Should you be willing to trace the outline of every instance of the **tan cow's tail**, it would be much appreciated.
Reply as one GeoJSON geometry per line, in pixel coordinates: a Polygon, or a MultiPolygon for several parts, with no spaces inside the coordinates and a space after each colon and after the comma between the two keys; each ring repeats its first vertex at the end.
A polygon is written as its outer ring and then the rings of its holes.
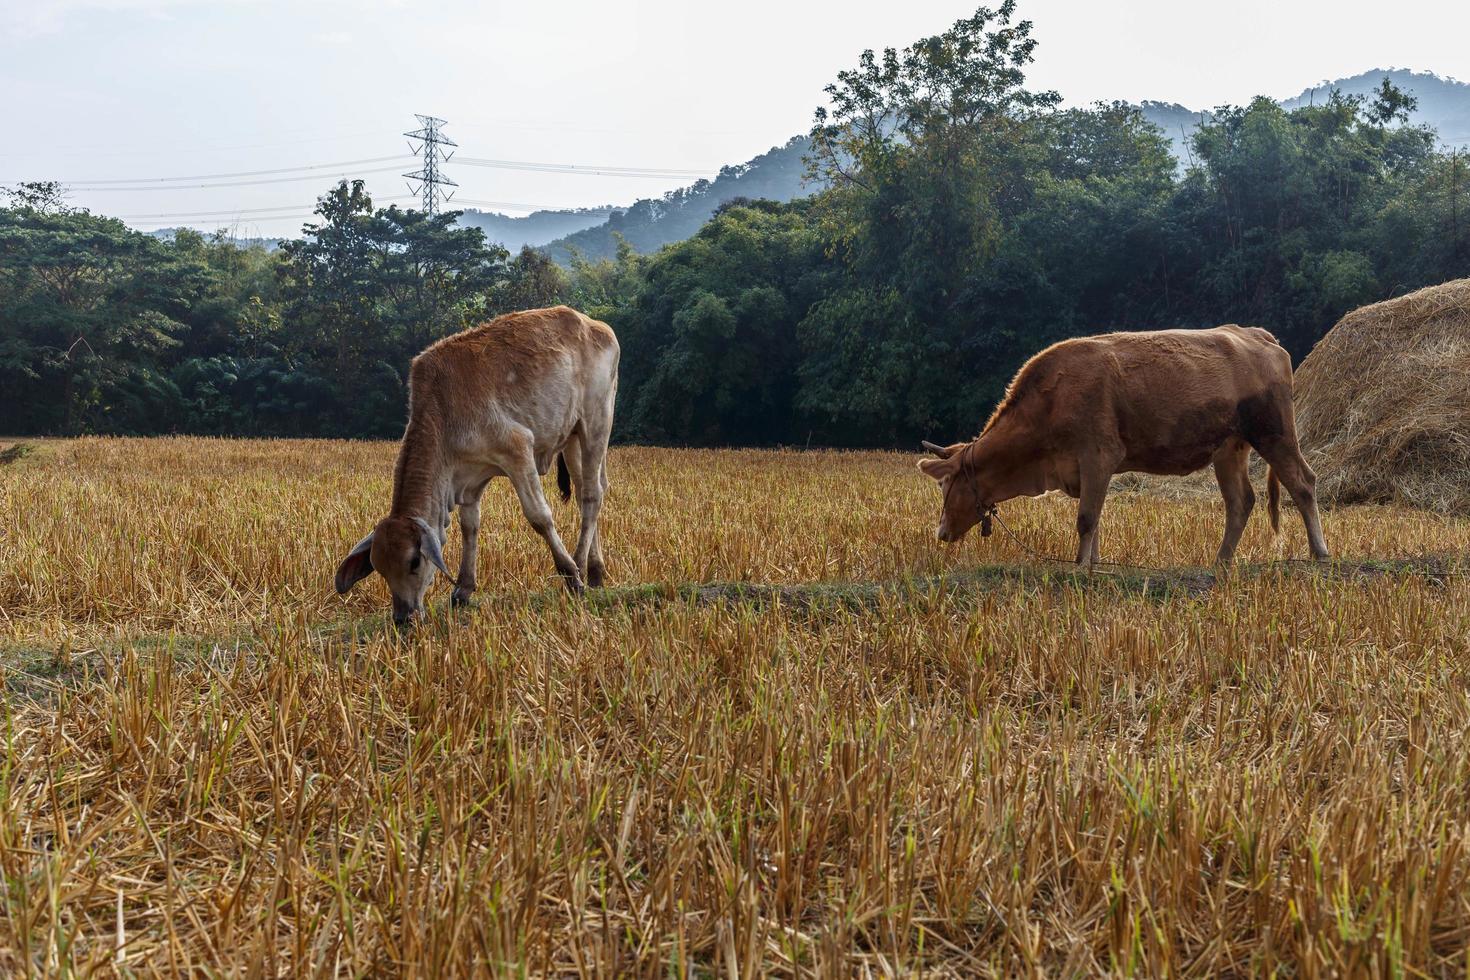
{"type": "Polygon", "coordinates": [[[570,500],[572,491],[570,475],[565,461],[564,454],[559,453],[557,457],[557,486],[564,504],[570,500]]]}
{"type": "Polygon", "coordinates": [[[1273,467],[1268,469],[1268,503],[1269,515],[1273,533],[1279,533],[1280,505],[1280,483],[1273,467]]]}

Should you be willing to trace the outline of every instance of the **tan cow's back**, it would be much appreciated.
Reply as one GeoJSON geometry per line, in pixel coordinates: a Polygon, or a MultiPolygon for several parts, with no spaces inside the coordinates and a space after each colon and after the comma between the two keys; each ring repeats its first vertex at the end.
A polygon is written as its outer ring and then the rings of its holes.
{"type": "Polygon", "coordinates": [[[444,409],[454,412],[471,410],[486,398],[513,404],[526,393],[539,393],[538,385],[551,373],[570,365],[574,371],[573,382],[586,382],[588,373],[609,361],[616,369],[618,344],[611,327],[566,306],[507,313],[485,323],[437,341],[414,359],[410,371],[410,415],[430,407],[414,397],[416,391],[432,391],[444,409]]]}

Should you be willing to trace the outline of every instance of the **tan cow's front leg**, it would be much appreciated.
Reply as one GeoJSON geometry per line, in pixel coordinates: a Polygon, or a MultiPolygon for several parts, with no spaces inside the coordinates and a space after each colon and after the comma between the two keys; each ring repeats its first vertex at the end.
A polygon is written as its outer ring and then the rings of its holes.
{"type": "Polygon", "coordinates": [[[455,586],[450,600],[453,605],[466,605],[477,588],[477,571],[478,537],[480,525],[480,500],[486,485],[482,484],[465,495],[459,506],[459,517],[462,535],[462,553],[455,586]]]}

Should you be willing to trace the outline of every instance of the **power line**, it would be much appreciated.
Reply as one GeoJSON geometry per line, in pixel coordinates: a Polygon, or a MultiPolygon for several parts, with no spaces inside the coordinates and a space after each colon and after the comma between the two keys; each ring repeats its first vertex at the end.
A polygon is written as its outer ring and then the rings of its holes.
{"type": "MultiPolygon", "coordinates": [[[[267,183],[309,180],[325,175],[351,176],[346,169],[365,164],[410,160],[406,154],[356,160],[249,171],[174,176],[63,180],[57,181],[74,190],[159,190],[238,186],[267,183]],[[268,177],[281,174],[301,174],[275,180],[233,182],[235,178],[268,177]],[[227,180],[231,182],[190,185],[184,182],[227,180]],[[335,174],[322,173],[336,170],[335,174]]],[[[668,168],[628,167],[458,157],[456,162],[475,167],[546,173],[663,179],[695,178],[708,176],[712,171],[668,168]]],[[[449,158],[436,154],[434,165],[436,175],[443,175],[438,167],[449,158]]],[[[356,173],[386,173],[399,168],[383,167],[356,173]]],[[[421,172],[404,176],[422,180],[421,172]]],[[[19,184],[20,180],[4,180],[0,184],[19,184]]],[[[442,136],[436,143],[454,145],[442,136]]],[[[438,183],[458,186],[451,181],[439,179],[438,183]]]]}
{"type": "Polygon", "coordinates": [[[489,168],[518,170],[534,172],[664,179],[708,177],[713,171],[641,167],[626,167],[500,160],[461,157],[458,162],[464,165],[489,168]]]}
{"type": "MultiPolygon", "coordinates": [[[[316,212],[309,210],[311,205],[290,204],[281,206],[246,209],[227,209],[207,211],[137,214],[121,215],[112,216],[125,220],[142,220],[180,218],[203,218],[240,215],[252,215],[273,214],[277,212],[293,212],[289,214],[276,215],[280,217],[294,217],[305,208],[309,209],[299,216],[308,216],[316,212]]],[[[413,195],[401,195],[394,197],[377,198],[374,202],[395,202],[415,199],[413,195]]]]}
{"type": "Polygon", "coordinates": [[[457,203],[473,205],[484,207],[493,207],[531,211],[543,210],[564,211],[592,211],[603,210],[611,206],[601,206],[586,208],[575,208],[562,205],[542,204],[533,204],[460,198],[456,198],[457,203]]]}
{"type": "Polygon", "coordinates": [[[209,180],[273,175],[306,171],[353,167],[365,164],[403,161],[410,158],[404,154],[397,155],[310,165],[251,171],[148,178],[131,178],[62,180],[57,182],[84,190],[87,185],[107,185],[174,182],[196,180],[209,180]]]}
{"type": "MultiPolygon", "coordinates": [[[[147,149],[117,150],[112,148],[116,144],[73,145],[56,147],[48,146],[44,153],[49,156],[59,149],[64,156],[111,157],[154,155],[163,150],[173,153],[208,152],[301,145],[311,143],[339,141],[381,135],[379,130],[368,130],[348,133],[341,133],[290,140],[281,140],[240,144],[200,144],[153,146],[147,149]]],[[[25,151],[0,153],[0,158],[9,158],[41,155],[41,151],[29,150],[25,151]]],[[[314,130],[294,130],[294,132],[309,132],[314,130]]]]}
{"type": "Polygon", "coordinates": [[[443,174],[440,167],[453,156],[453,149],[446,156],[441,147],[457,147],[456,143],[441,132],[446,120],[420,114],[415,114],[421,125],[419,130],[404,134],[411,139],[420,140],[420,146],[413,151],[422,157],[422,166],[417,172],[402,175],[407,178],[419,182],[423,205],[422,210],[431,217],[437,213],[440,203],[447,203],[454,191],[445,192],[441,188],[459,186],[454,181],[443,174]]]}
{"type": "Polygon", "coordinates": [[[249,186],[318,180],[325,176],[345,178],[358,177],[367,174],[395,172],[400,167],[392,166],[351,171],[341,171],[333,173],[313,173],[300,176],[282,177],[243,181],[231,181],[194,184],[181,183],[171,184],[153,184],[141,186],[100,186],[82,187],[76,189],[92,193],[146,191],[167,191],[249,186]]]}

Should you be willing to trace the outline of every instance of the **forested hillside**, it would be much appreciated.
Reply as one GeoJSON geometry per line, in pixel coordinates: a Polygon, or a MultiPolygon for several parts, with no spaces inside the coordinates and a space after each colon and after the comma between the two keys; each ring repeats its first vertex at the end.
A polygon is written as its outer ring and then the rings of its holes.
{"type": "Polygon", "coordinates": [[[653,252],[665,244],[684,240],[697,231],[719,207],[739,198],[787,201],[812,192],[815,188],[806,185],[804,156],[808,147],[806,136],[798,136],[741,165],[724,167],[714,180],[702,180],[656,199],[643,199],[624,210],[614,212],[605,223],[569,235],[551,244],[547,250],[558,262],[567,262],[573,250],[590,259],[612,258],[616,253],[619,236],[640,253],[653,252]]]}
{"type": "Polygon", "coordinates": [[[489,242],[501,245],[510,250],[517,251],[525,246],[541,247],[564,236],[602,224],[619,209],[609,205],[593,208],[536,211],[523,216],[510,216],[495,212],[487,212],[469,208],[462,213],[458,222],[461,226],[481,229],[489,242]]]}
{"type": "MultiPolygon", "coordinates": [[[[1407,69],[1376,69],[1345,78],[1328,81],[1306,88],[1300,95],[1281,101],[1283,108],[1296,109],[1322,103],[1335,91],[1350,97],[1372,98],[1387,77],[1390,84],[1416,100],[1416,107],[1406,117],[1407,124],[1427,126],[1436,131],[1440,144],[1455,147],[1470,146],[1470,85],[1427,72],[1418,72],[1407,69]]],[[[1187,162],[1190,138],[1212,109],[1206,108],[1190,109],[1178,104],[1146,101],[1139,106],[1145,118],[1159,127],[1171,142],[1175,156],[1187,162]]]]}
{"type": "Polygon", "coordinates": [[[1120,104],[1061,110],[1058,95],[1026,86],[1035,41],[1009,1],[906,48],[864,56],[835,79],[808,135],[709,182],[630,210],[615,222],[564,239],[565,268],[533,248],[513,254],[447,215],[377,207],[357,182],[326,192],[303,236],[273,252],[181,231],[169,242],[128,230],[119,220],[70,209],[54,184],[13,188],[0,219],[0,433],[91,432],[391,436],[401,429],[409,359],[433,339],[503,311],[566,301],[614,325],[623,345],[617,438],[692,444],[903,445],[973,435],[1023,359],[1054,340],[1103,330],[1246,323],[1270,328],[1299,360],[1347,309],[1470,273],[1470,165],[1429,128],[1406,124],[1420,109],[1412,95],[1381,79],[1370,95],[1332,93],[1291,109],[1265,97],[1213,111],[1191,139],[1190,167],[1178,167],[1167,136],[1136,108],[1120,104]],[[816,193],[785,202],[761,199],[794,195],[806,171],[822,182],[816,193]],[[669,233],[685,240],[647,255],[669,233]]]}

